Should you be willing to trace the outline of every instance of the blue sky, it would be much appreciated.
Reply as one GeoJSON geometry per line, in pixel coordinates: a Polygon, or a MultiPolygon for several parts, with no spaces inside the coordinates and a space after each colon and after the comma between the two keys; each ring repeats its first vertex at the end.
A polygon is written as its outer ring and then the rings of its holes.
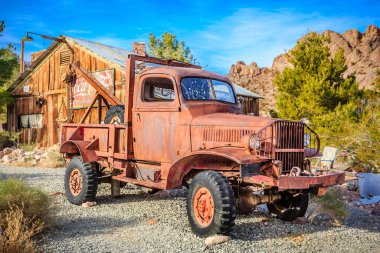
{"type": "MultiPolygon", "coordinates": [[[[183,0],[173,1],[87,1],[50,1],[36,0],[32,1],[0,0],[0,20],[5,20],[7,28],[0,39],[0,46],[4,46],[8,42],[15,42],[18,49],[22,37],[28,31],[40,33],[52,36],[66,35],[90,40],[123,48],[130,50],[133,41],[141,41],[148,42],[149,32],[159,35],[165,32],[174,33],[180,40],[184,40],[191,50],[198,63],[206,69],[224,74],[228,73],[230,66],[240,59],[248,64],[254,61],[261,67],[270,66],[275,56],[293,47],[298,39],[309,31],[321,32],[327,29],[342,32],[351,29],[365,30],[368,25],[373,24],[380,26],[380,0],[358,0],[302,1],[245,1],[183,0]]],[[[32,42],[27,42],[26,47],[27,59],[31,52],[38,51],[48,47],[51,41],[47,40],[37,39],[32,42]]]]}

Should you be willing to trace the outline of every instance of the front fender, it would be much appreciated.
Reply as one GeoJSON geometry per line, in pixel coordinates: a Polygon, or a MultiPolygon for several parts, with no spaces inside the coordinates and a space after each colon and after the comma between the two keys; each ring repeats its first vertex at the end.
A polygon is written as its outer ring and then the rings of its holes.
{"type": "Polygon", "coordinates": [[[60,152],[62,153],[71,154],[80,154],[83,160],[83,162],[90,163],[88,162],[93,162],[98,160],[98,156],[96,154],[94,150],[90,150],[85,148],[92,142],[86,141],[80,141],[68,140],[63,143],[60,148],[60,152]]]}
{"type": "Polygon", "coordinates": [[[194,160],[209,157],[217,157],[234,162],[237,165],[257,163],[268,160],[264,159],[254,156],[247,152],[245,148],[229,147],[221,147],[219,148],[208,149],[191,152],[178,158],[173,164],[170,168],[167,177],[167,189],[178,188],[182,186],[183,179],[193,168],[194,160]]]}

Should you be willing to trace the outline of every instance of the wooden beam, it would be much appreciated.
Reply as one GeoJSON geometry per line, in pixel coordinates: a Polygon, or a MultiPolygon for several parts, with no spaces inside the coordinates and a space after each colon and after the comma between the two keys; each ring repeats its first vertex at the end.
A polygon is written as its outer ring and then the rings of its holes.
{"type": "Polygon", "coordinates": [[[102,100],[104,100],[100,97],[98,97],[98,123],[101,124],[102,116],[102,100]]]}
{"type": "Polygon", "coordinates": [[[108,109],[110,109],[110,106],[108,102],[107,103],[107,99],[106,101],[102,96],[103,101],[107,108],[108,109]]]}
{"type": "Polygon", "coordinates": [[[99,95],[100,94],[96,93],[93,98],[90,104],[82,118],[80,122],[82,124],[84,123],[90,112],[96,101],[99,97],[99,95]]]}
{"type": "Polygon", "coordinates": [[[95,78],[91,76],[88,72],[81,67],[77,65],[72,63],[71,65],[73,69],[83,77],[98,93],[101,96],[112,106],[117,105],[122,105],[121,101],[118,99],[108,90],[95,78]]]}

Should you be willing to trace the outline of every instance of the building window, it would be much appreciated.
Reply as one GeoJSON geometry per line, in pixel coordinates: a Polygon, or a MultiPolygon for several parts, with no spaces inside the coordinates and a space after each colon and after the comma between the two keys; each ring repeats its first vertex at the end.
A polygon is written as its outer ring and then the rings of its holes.
{"type": "Polygon", "coordinates": [[[66,65],[71,63],[71,55],[70,51],[63,51],[61,52],[60,53],[60,65],[66,65]]]}
{"type": "Polygon", "coordinates": [[[43,126],[43,114],[31,114],[29,115],[21,115],[19,116],[20,128],[42,128],[43,126]]]}

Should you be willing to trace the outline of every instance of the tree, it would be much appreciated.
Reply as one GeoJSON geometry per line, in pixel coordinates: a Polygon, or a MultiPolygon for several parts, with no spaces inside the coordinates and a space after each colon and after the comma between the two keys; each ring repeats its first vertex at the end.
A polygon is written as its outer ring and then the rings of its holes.
{"type": "Polygon", "coordinates": [[[162,34],[161,39],[156,37],[151,33],[149,39],[149,44],[150,54],[154,56],[163,58],[168,59],[173,59],[189,63],[193,60],[193,56],[190,51],[189,47],[186,47],[184,41],[179,42],[176,37],[176,36],[170,33],[166,32],[162,34]]]}
{"type": "MultiPolygon", "coordinates": [[[[16,53],[14,52],[15,48],[10,42],[6,48],[0,48],[0,121],[4,120],[4,113],[6,109],[6,105],[12,102],[12,98],[7,90],[12,83],[17,77],[18,71],[18,58],[16,53]]],[[[0,20],[0,38],[5,28],[5,22],[0,20]]]]}
{"type": "Polygon", "coordinates": [[[343,77],[346,68],[343,50],[339,50],[334,56],[331,56],[329,49],[325,44],[329,39],[316,33],[309,33],[305,37],[298,41],[296,46],[288,55],[288,59],[292,66],[285,69],[275,77],[274,81],[278,89],[277,100],[277,108],[279,117],[295,120],[300,120],[306,117],[318,132],[327,135],[324,137],[331,137],[330,132],[339,131],[339,127],[336,123],[337,120],[347,120],[354,122],[358,120],[359,116],[357,112],[357,108],[363,95],[363,91],[359,90],[354,76],[343,77]]]}

